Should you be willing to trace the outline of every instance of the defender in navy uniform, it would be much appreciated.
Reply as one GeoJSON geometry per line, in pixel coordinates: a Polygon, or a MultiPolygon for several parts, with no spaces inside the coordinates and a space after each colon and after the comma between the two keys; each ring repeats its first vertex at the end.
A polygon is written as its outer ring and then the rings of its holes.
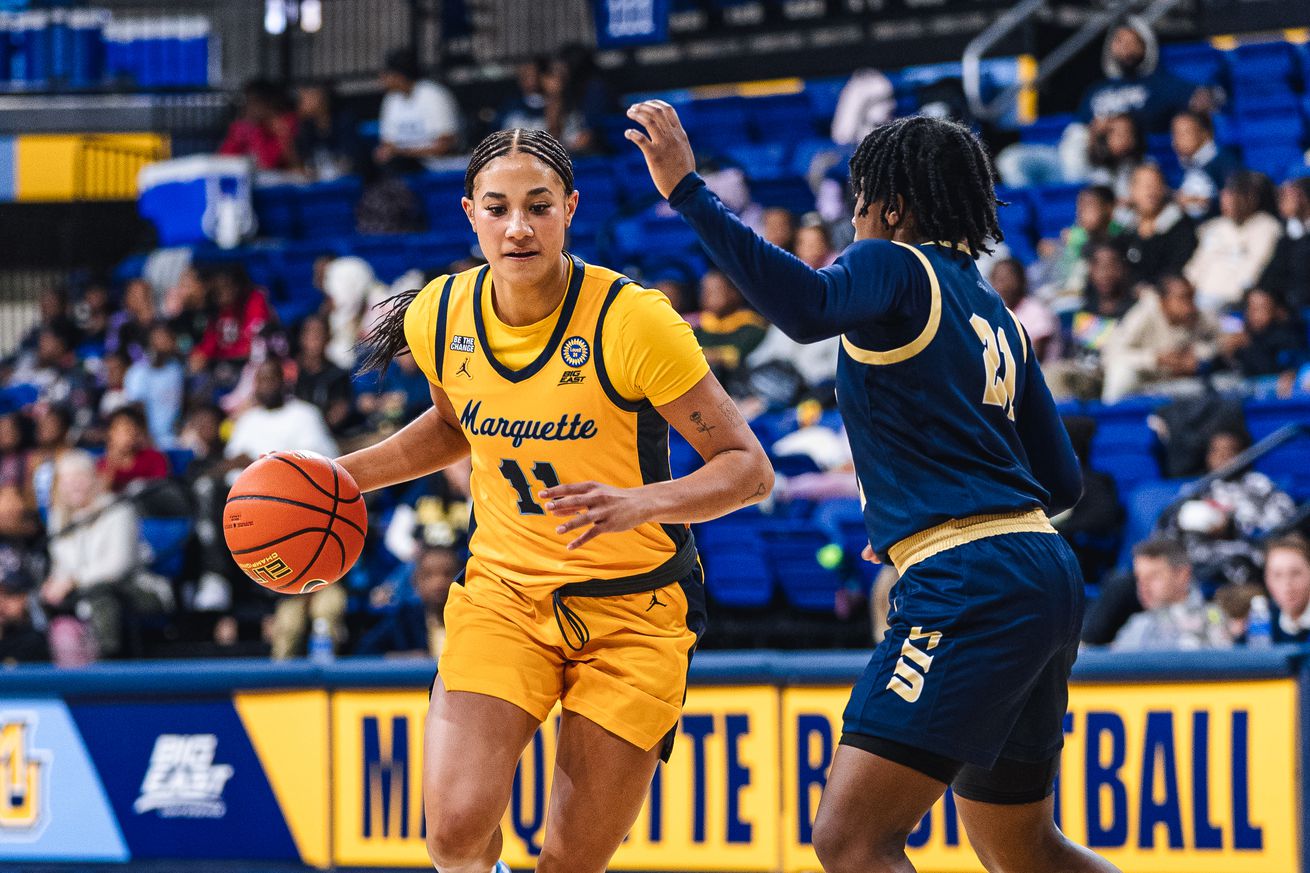
{"type": "Polygon", "coordinates": [[[674,109],[660,100],[633,105],[627,114],[646,128],[626,135],[642,149],[657,188],[695,230],[717,264],[768,319],[801,343],[841,335],[837,393],[863,495],[871,558],[893,563],[901,577],[892,594],[890,629],[853,691],[844,716],[844,730],[814,827],[814,846],[828,873],[914,870],[904,852],[906,837],[950,784],[972,844],[989,871],[1113,871],[1115,867],[1066,839],[1053,822],[1053,789],[1059,766],[1069,673],[1076,656],[1083,605],[1083,582],[1075,558],[1047,518],[1075,504],[1082,490],[1079,465],[1022,326],[977,271],[973,258],[999,239],[993,169],[976,136],[958,124],[916,116],[879,127],[862,142],[851,162],[856,240],[832,266],[817,271],[755,235],[723,206],[694,171],[694,158],[674,109]]]}

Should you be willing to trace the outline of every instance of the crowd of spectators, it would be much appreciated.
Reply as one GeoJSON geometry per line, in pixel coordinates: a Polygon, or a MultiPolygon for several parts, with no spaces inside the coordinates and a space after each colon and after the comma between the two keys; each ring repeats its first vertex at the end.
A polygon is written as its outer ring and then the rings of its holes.
{"type": "MultiPolygon", "coordinates": [[[[379,377],[354,378],[355,348],[378,301],[430,278],[414,271],[389,288],[363,258],[323,256],[314,269],[320,308],[296,324],[282,324],[267,294],[234,262],[192,263],[157,287],[144,277],[42,293],[37,323],[2,367],[6,411],[0,417],[0,661],[52,659],[64,665],[145,653],[302,655],[311,629],[325,628],[340,652],[440,651],[444,600],[462,559],[469,517],[467,464],[371,496],[366,556],[343,582],[302,598],[274,597],[241,576],[222,542],[222,508],[234,475],[265,451],[299,449],[333,455],[390,434],[429,403],[426,380],[407,356],[379,377]]],[[[1268,377],[1279,395],[1310,389],[1304,308],[1310,304],[1310,177],[1288,179],[1279,188],[1216,141],[1212,113],[1221,95],[1186,85],[1159,70],[1150,29],[1130,22],[1107,39],[1104,81],[1092,84],[1058,148],[1013,147],[997,157],[1006,183],[1081,182],[1073,225],[1040,244],[1032,264],[1000,251],[979,266],[1025,327],[1057,397],[1116,401],[1135,395],[1188,396],[1268,377]],[[1169,135],[1177,162],[1168,169],[1147,158],[1149,137],[1169,135]]],[[[1091,467],[1091,421],[1068,421],[1088,483],[1083,502],[1055,522],[1102,593],[1088,616],[1085,643],[1120,648],[1201,648],[1310,638],[1310,545],[1285,531],[1296,506],[1269,478],[1247,470],[1221,477],[1161,518],[1154,536],[1134,549],[1130,567],[1113,570],[1124,515],[1114,479],[1091,467]],[[1250,615],[1269,615],[1272,634],[1248,633],[1250,615]]],[[[447,87],[425,77],[411,53],[387,56],[376,146],[369,146],[329,86],[302,86],[293,99],[271,82],[251,82],[220,151],[250,156],[262,170],[315,181],[356,173],[367,181],[357,213],[361,230],[408,230],[406,175],[456,163],[480,125],[546,128],[577,154],[601,149],[599,119],[614,106],[586,51],[571,50],[518,65],[515,94],[491,114],[464,113],[447,87]]],[[[845,437],[831,412],[839,338],[801,347],[751,309],[724,273],[673,267],[636,276],[663,291],[693,327],[715,372],[750,418],[767,414],[790,423],[766,445],[780,466],[774,509],[859,495],[845,437]]],[[[816,212],[803,215],[754,202],[744,169],[707,156],[704,175],[717,192],[768,239],[817,269],[833,264],[850,231],[840,162],[818,167],[816,212]]],[[[864,93],[863,110],[837,113],[847,139],[889,118],[895,108],[885,76],[862,70],[847,87],[864,93]]],[[[1207,433],[1205,472],[1221,471],[1250,441],[1239,427],[1207,433]]],[[[884,569],[872,627],[895,573],[884,569]]],[[[464,260],[429,273],[469,267],[464,260]]]]}

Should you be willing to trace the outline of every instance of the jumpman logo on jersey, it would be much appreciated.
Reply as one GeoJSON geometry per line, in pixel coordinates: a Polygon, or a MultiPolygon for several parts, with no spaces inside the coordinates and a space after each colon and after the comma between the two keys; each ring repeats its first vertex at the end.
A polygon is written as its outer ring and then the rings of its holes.
{"type": "Polygon", "coordinates": [[[648,606],[646,610],[648,612],[657,606],[667,606],[668,604],[658,599],[658,595],[657,592],[652,592],[650,604],[648,606]]]}
{"type": "Polygon", "coordinates": [[[467,368],[470,359],[465,358],[457,371],[456,376],[461,375],[472,380],[472,375],[467,368]]]}

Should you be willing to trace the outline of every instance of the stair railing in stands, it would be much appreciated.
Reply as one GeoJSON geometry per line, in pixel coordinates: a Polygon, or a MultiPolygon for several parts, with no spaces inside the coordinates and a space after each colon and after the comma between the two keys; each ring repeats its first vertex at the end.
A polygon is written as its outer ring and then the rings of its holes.
{"type": "MultiPolygon", "coordinates": [[[[1023,0],[1006,11],[967,45],[962,57],[962,83],[970,109],[980,119],[994,121],[1004,116],[1024,89],[1038,87],[1091,43],[1140,5],[1143,0],[1116,0],[1090,16],[1080,28],[1041,61],[1032,79],[1018,81],[1005,88],[990,101],[983,101],[981,69],[983,56],[1000,41],[1041,12],[1048,4],[1048,0],[1023,0]]],[[[1154,0],[1139,16],[1149,24],[1153,24],[1183,0],[1154,0]]]]}
{"type": "MultiPolygon", "coordinates": [[[[1226,465],[1182,487],[1177,495],[1160,513],[1155,526],[1157,531],[1176,514],[1182,504],[1203,494],[1213,482],[1246,472],[1259,460],[1274,451],[1302,437],[1310,436],[1310,423],[1290,423],[1279,428],[1238,455],[1226,465]]],[[[1296,529],[1310,517],[1310,501],[1307,501],[1287,523],[1267,533],[1266,538],[1275,537],[1296,529]]]]}

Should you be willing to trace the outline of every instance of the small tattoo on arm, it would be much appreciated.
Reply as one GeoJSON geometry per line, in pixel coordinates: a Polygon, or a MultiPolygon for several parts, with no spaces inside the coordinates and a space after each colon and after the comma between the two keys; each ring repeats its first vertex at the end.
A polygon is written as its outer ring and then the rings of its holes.
{"type": "Polygon", "coordinates": [[[726,398],[719,406],[717,411],[727,424],[733,425],[744,421],[739,408],[731,398],[726,398]]]}
{"type": "Polygon", "coordinates": [[[690,419],[696,426],[698,433],[709,434],[716,426],[706,422],[701,412],[695,411],[690,415],[690,419]]]}
{"type": "Polygon", "coordinates": [[[755,490],[740,502],[744,505],[755,499],[764,497],[766,492],[764,483],[760,482],[755,490]]]}

